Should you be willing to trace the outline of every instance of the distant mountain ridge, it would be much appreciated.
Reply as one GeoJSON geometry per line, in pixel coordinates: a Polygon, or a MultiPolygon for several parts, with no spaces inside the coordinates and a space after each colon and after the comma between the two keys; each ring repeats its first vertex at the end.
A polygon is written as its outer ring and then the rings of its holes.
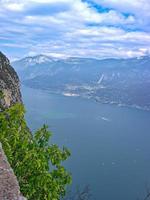
{"type": "Polygon", "coordinates": [[[63,94],[69,96],[81,96],[86,98],[90,98],[94,99],[99,102],[104,103],[110,103],[120,105],[124,105],[136,107],[149,110],[150,108],[150,56],[144,56],[139,58],[121,59],[117,59],[111,58],[107,59],[81,58],[76,57],[66,58],[62,58],[60,59],[42,55],[38,55],[40,56],[28,57],[11,63],[18,73],[21,79],[22,83],[31,87],[49,90],[51,92],[63,94]]]}

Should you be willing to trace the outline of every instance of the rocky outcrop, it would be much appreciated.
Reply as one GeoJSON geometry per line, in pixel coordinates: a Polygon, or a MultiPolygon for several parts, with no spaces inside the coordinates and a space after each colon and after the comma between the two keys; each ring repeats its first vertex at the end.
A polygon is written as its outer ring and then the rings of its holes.
{"type": "MultiPolygon", "coordinates": [[[[10,63],[6,56],[4,55],[0,52],[0,111],[1,111],[6,108],[7,108],[16,103],[22,103],[21,94],[19,84],[19,79],[15,71],[14,70],[10,65],[10,63]]],[[[25,200],[25,198],[21,196],[19,185],[16,177],[11,167],[8,162],[2,147],[1,142],[0,145],[0,200],[25,200]]]]}
{"type": "Polygon", "coordinates": [[[7,160],[7,157],[5,155],[4,151],[3,151],[1,143],[0,144],[0,200],[25,200],[25,198],[20,194],[20,190],[17,179],[14,173],[7,160]]]}
{"type": "Polygon", "coordinates": [[[11,66],[9,61],[5,55],[0,52],[0,106],[4,108],[6,108],[18,102],[22,102],[21,98],[21,94],[19,84],[19,79],[16,72],[15,71],[11,66]]]}

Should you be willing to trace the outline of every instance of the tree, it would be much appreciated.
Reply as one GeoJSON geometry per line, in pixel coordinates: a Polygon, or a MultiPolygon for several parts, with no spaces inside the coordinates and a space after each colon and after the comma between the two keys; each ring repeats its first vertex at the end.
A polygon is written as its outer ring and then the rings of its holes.
{"type": "Polygon", "coordinates": [[[62,161],[66,160],[70,154],[67,148],[63,147],[62,151],[57,145],[53,144],[49,145],[50,141],[49,140],[52,134],[48,131],[48,127],[45,125],[40,129],[33,134],[32,135],[30,131],[27,126],[25,121],[24,116],[25,111],[23,105],[17,104],[13,106],[0,112],[0,140],[3,146],[3,148],[7,156],[8,160],[16,175],[17,176],[22,194],[30,200],[57,200],[65,196],[66,191],[67,187],[71,182],[71,176],[63,166],[62,161]]]}

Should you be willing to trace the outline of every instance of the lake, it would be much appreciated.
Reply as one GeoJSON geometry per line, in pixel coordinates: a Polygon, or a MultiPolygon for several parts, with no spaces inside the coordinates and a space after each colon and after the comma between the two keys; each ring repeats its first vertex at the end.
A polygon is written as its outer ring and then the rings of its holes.
{"type": "Polygon", "coordinates": [[[90,186],[92,195],[94,200],[137,200],[137,198],[142,200],[145,193],[146,188],[150,186],[150,112],[139,110],[132,108],[120,107],[113,105],[101,104],[88,99],[83,99],[79,97],[67,97],[50,93],[47,91],[33,89],[22,86],[22,90],[23,100],[27,110],[26,117],[29,127],[34,130],[42,126],[45,122],[53,133],[52,141],[60,145],[60,146],[65,145],[70,149],[72,154],[68,161],[65,162],[65,165],[72,174],[73,178],[73,187],[80,186],[82,189],[86,184],[90,186]]]}

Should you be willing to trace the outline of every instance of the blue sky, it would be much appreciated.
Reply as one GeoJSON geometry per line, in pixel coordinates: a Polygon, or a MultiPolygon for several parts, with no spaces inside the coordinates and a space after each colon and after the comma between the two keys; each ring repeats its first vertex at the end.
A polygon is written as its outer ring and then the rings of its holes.
{"type": "Polygon", "coordinates": [[[149,54],[150,52],[150,0],[23,0],[0,0],[0,27],[1,25],[0,34],[0,50],[7,54],[9,58],[13,60],[21,57],[32,56],[39,54],[44,54],[59,57],[77,56],[84,57],[96,57],[100,58],[113,57],[118,58],[137,57],[149,54]]]}

